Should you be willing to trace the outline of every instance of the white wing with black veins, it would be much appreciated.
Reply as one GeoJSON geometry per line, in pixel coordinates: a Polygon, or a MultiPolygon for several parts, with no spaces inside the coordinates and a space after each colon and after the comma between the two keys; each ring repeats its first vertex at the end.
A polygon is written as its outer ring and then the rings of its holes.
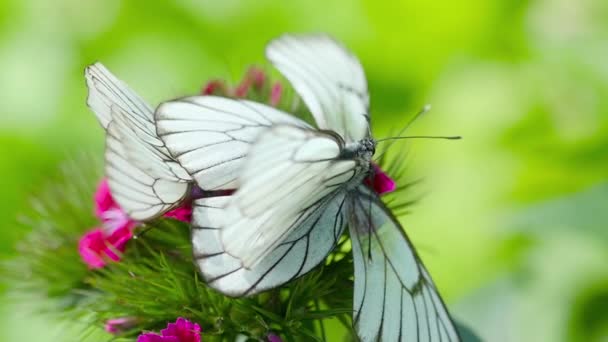
{"type": "Polygon", "coordinates": [[[301,127],[309,127],[306,123],[286,113],[269,106],[246,100],[237,100],[214,96],[195,96],[166,102],[160,105],[155,114],[158,134],[174,157],[196,181],[202,189],[211,190],[234,189],[238,186],[236,182],[239,171],[251,145],[263,131],[276,124],[288,124],[301,127]]]}
{"type": "Polygon", "coordinates": [[[191,179],[187,172],[172,158],[163,143],[156,134],[152,108],[138,95],[123,82],[118,79],[99,62],[85,69],[85,77],[89,92],[87,103],[106,131],[105,171],[113,197],[131,218],[138,220],[147,220],[156,217],[178,205],[187,196],[191,179]]]}
{"type": "Polygon", "coordinates": [[[353,322],[361,341],[421,341],[442,342],[461,341],[445,305],[439,295],[431,278],[402,229],[400,225],[376,195],[366,188],[361,187],[358,194],[348,199],[348,218],[355,267],[354,310],[353,322]]]}
{"type": "Polygon", "coordinates": [[[346,142],[356,142],[366,137],[369,133],[369,98],[366,78],[362,67],[358,59],[340,43],[325,35],[299,36],[285,35],[270,42],[266,49],[266,56],[270,61],[290,82],[312,113],[319,128],[332,130],[339,134],[346,142]]]}

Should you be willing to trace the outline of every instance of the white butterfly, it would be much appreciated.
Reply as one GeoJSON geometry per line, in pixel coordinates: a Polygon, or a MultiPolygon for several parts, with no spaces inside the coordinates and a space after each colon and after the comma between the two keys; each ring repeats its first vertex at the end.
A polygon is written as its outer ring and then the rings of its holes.
{"type": "Polygon", "coordinates": [[[136,220],[146,220],[154,218],[176,207],[189,195],[192,178],[179,164],[175,162],[156,134],[153,109],[139,96],[111,73],[99,62],[86,68],[85,76],[89,92],[87,102],[106,132],[105,173],[114,199],[129,216],[136,220]]]}
{"type": "Polygon", "coordinates": [[[279,286],[304,274],[323,261],[336,244],[345,227],[349,226],[354,258],[354,326],[362,341],[460,341],[458,333],[429,275],[397,220],[374,192],[362,183],[370,172],[376,143],[369,133],[369,100],[365,76],[359,61],[340,44],[325,36],[284,36],[268,44],[266,55],[275,67],[290,81],[313,115],[319,129],[312,128],[304,122],[276,109],[258,103],[207,96],[192,97],[161,104],[155,114],[158,135],[172,155],[204,190],[238,189],[233,195],[195,199],[192,226],[193,248],[196,262],[209,285],[230,296],[250,295],[279,286]]]}

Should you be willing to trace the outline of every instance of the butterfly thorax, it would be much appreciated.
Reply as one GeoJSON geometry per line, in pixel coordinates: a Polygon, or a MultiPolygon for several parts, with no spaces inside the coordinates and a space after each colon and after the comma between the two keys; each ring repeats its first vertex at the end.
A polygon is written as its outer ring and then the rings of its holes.
{"type": "Polygon", "coordinates": [[[371,162],[372,157],[375,152],[376,141],[371,138],[365,138],[359,141],[345,144],[345,145],[341,153],[341,158],[346,159],[353,159],[364,162],[371,162]]]}

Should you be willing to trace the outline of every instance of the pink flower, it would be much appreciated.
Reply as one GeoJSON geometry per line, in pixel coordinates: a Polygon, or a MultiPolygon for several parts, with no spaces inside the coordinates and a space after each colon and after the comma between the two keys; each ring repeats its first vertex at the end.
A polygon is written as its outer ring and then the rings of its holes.
{"type": "Polygon", "coordinates": [[[180,317],[175,323],[169,323],[166,329],[161,330],[161,334],[147,333],[142,334],[138,337],[137,342],[201,342],[200,332],[201,330],[199,325],[180,317]]]}
{"type": "Polygon", "coordinates": [[[369,186],[380,195],[392,192],[396,189],[396,184],[394,180],[390,178],[387,174],[383,172],[381,168],[377,165],[373,164],[374,167],[373,178],[364,180],[368,186],[369,186]]]}
{"type": "MultiPolygon", "coordinates": [[[[132,220],[128,216],[115,201],[112,196],[108,184],[107,179],[104,178],[100,183],[94,197],[95,197],[95,212],[97,217],[103,222],[105,227],[112,231],[124,227],[132,228],[137,225],[137,221],[132,220]]],[[[185,205],[168,212],[164,214],[165,217],[171,217],[186,222],[190,222],[192,209],[190,205],[185,205]]]]}
{"type": "MultiPolygon", "coordinates": [[[[80,239],[78,249],[83,261],[92,269],[104,267],[108,260],[115,261],[119,261],[124,250],[127,242],[133,235],[132,231],[138,224],[138,222],[129,218],[125,211],[120,208],[113,198],[110,191],[107,180],[104,178],[100,183],[94,196],[95,204],[95,215],[102,221],[102,226],[94,229],[88,232],[80,239]]],[[[186,222],[190,222],[192,210],[189,204],[175,209],[166,213],[164,217],[169,217],[186,222]]]]}
{"type": "Polygon", "coordinates": [[[108,261],[119,261],[122,253],[124,252],[126,243],[132,236],[131,228],[123,227],[109,234],[102,228],[96,228],[88,232],[80,239],[78,249],[83,260],[91,269],[104,267],[108,261]]]}
{"type": "Polygon", "coordinates": [[[124,332],[134,327],[137,323],[135,318],[129,317],[121,317],[123,318],[118,318],[107,320],[104,327],[107,332],[113,334],[119,334],[124,332]]]}

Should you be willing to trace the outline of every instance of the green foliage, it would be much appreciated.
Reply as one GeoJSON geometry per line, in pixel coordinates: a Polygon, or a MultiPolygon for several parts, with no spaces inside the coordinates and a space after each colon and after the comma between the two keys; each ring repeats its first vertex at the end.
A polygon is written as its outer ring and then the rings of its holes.
{"type": "Polygon", "coordinates": [[[10,285],[17,298],[21,295],[41,296],[50,300],[40,303],[45,310],[58,311],[73,309],[81,301],[83,294],[78,291],[85,288],[84,278],[88,273],[86,265],[81,263],[77,248],[78,240],[84,231],[98,224],[93,216],[92,201],[94,181],[100,178],[98,159],[87,155],[83,155],[65,163],[58,174],[48,187],[37,192],[36,198],[32,199],[30,213],[21,215],[17,229],[33,229],[32,233],[26,236],[17,246],[17,257],[5,263],[4,271],[6,278],[11,280],[10,285]]]}
{"type": "Polygon", "coordinates": [[[178,317],[185,317],[200,324],[206,341],[222,340],[233,341],[238,334],[260,339],[272,331],[280,334],[290,341],[318,339],[320,322],[330,318],[338,318],[343,324],[345,332],[349,332],[352,302],[352,257],[345,237],[324,265],[283,287],[247,298],[229,298],[206,286],[200,279],[192,259],[189,225],[172,219],[161,219],[139,226],[120,262],[112,263],[100,270],[89,270],[81,260],[77,250],[78,240],[85,231],[96,224],[92,214],[92,193],[98,174],[86,170],[94,170],[100,165],[88,156],[66,164],[60,177],[33,202],[31,213],[21,221],[35,228],[19,246],[19,256],[5,263],[4,272],[11,280],[10,294],[20,300],[43,298],[34,309],[47,311],[71,319],[86,319],[93,328],[100,327],[109,319],[124,317],[133,318],[136,324],[122,333],[122,337],[131,338],[146,330],[158,331],[178,317]]]}
{"type": "Polygon", "coordinates": [[[124,336],[135,336],[143,330],[158,331],[177,317],[185,317],[200,324],[206,341],[233,341],[239,335],[245,335],[255,339],[261,339],[271,331],[282,334],[287,340],[308,340],[318,335],[316,328],[319,321],[338,316],[347,323],[352,311],[352,283],[349,276],[352,272],[350,253],[336,252],[327,264],[281,288],[246,298],[229,298],[208,287],[200,280],[192,259],[189,228],[187,224],[169,219],[162,219],[139,228],[144,233],[131,241],[123,260],[97,272],[91,272],[84,281],[99,293],[81,310],[96,312],[96,319],[99,325],[108,319],[119,317],[134,317],[138,323],[133,330],[125,332],[124,336]],[[314,303],[313,298],[327,305],[328,309],[322,309],[314,303]]]}

